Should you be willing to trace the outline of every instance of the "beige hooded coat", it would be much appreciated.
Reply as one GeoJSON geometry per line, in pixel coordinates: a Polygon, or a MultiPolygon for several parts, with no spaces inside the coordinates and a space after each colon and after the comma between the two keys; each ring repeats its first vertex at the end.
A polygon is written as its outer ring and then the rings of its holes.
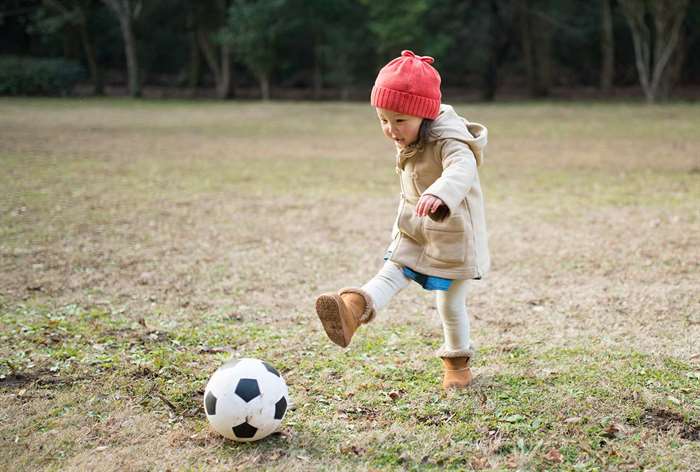
{"type": "Polygon", "coordinates": [[[392,234],[393,240],[387,252],[390,260],[424,274],[451,279],[468,279],[481,278],[488,272],[490,265],[483,200],[477,168],[482,163],[487,139],[487,129],[483,125],[469,122],[458,115],[451,106],[442,104],[437,118],[432,124],[428,138],[417,146],[409,146],[397,152],[397,172],[400,176],[401,190],[401,200],[392,234]],[[416,204],[423,193],[439,197],[447,207],[427,217],[419,217],[415,214],[416,204]]]}

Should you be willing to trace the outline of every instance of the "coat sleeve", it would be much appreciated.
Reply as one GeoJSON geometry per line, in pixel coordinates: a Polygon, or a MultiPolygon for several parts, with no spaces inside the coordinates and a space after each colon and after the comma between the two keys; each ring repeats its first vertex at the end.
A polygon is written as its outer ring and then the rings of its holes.
{"type": "Polygon", "coordinates": [[[475,156],[467,144],[453,139],[445,139],[442,144],[440,151],[443,171],[439,178],[422,193],[436,196],[442,200],[452,214],[456,210],[475,181],[477,172],[477,164],[475,156]]]}

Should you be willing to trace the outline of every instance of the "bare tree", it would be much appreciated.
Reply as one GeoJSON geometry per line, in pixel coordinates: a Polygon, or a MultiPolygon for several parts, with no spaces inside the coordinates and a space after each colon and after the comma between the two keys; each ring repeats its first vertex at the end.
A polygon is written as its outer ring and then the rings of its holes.
{"type": "Polygon", "coordinates": [[[215,79],[217,97],[224,99],[229,97],[231,93],[230,87],[231,81],[230,48],[227,43],[218,45],[214,43],[211,38],[211,33],[200,29],[197,33],[199,44],[205,59],[215,79]]]}
{"type": "Polygon", "coordinates": [[[687,12],[688,0],[620,0],[632,34],[634,44],[636,64],[642,88],[648,102],[652,103],[657,99],[667,66],[672,55],[679,42],[682,26],[687,12]],[[653,26],[653,33],[649,26],[650,22],[653,26]]]}
{"type": "Polygon", "coordinates": [[[231,69],[231,47],[229,43],[221,39],[221,34],[226,24],[230,0],[211,0],[207,1],[197,0],[190,0],[190,7],[193,11],[196,34],[196,38],[205,61],[215,81],[217,97],[223,99],[229,98],[233,95],[231,69]]]}
{"type": "Polygon", "coordinates": [[[600,43],[601,47],[602,62],[600,82],[600,86],[603,93],[609,94],[612,88],[614,77],[614,41],[612,15],[611,9],[610,0],[601,0],[601,39],[600,43]]]}
{"type": "Polygon", "coordinates": [[[136,43],[133,31],[133,20],[138,14],[141,8],[141,2],[134,0],[102,0],[116,15],[118,19],[123,38],[127,63],[128,82],[129,92],[132,97],[141,97],[141,87],[139,77],[139,68],[136,50],[136,43]]]}
{"type": "Polygon", "coordinates": [[[671,90],[680,80],[686,60],[688,51],[687,43],[689,42],[688,35],[681,34],[676,47],[667,67],[667,73],[664,74],[660,87],[658,97],[663,100],[669,98],[671,90]]]}

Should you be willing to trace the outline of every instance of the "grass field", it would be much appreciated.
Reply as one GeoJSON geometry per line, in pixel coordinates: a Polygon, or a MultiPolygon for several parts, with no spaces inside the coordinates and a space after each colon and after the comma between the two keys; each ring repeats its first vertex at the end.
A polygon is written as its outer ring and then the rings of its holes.
{"type": "Polygon", "coordinates": [[[441,366],[433,351],[441,344],[441,327],[431,295],[415,285],[404,291],[342,351],[326,339],[312,307],[318,293],[365,282],[381,265],[399,195],[391,145],[382,136],[372,110],[363,104],[134,102],[126,100],[2,100],[0,111],[0,470],[406,470],[482,469],[561,470],[700,470],[700,105],[525,103],[490,105],[456,104],[458,112],[489,127],[490,142],[481,176],[486,200],[493,268],[488,278],[473,284],[469,301],[473,339],[479,347],[474,387],[462,392],[440,392],[441,366]],[[215,368],[231,356],[263,358],[279,368],[289,384],[293,404],[279,433],[253,445],[231,443],[210,432],[201,405],[204,385],[215,368]]]}

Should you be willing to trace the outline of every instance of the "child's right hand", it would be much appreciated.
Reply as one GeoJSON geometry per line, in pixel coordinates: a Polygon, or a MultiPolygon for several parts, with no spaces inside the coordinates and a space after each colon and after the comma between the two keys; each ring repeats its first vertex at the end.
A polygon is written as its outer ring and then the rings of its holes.
{"type": "Polygon", "coordinates": [[[416,215],[420,217],[427,216],[430,214],[435,213],[441,205],[444,205],[444,202],[439,198],[433,195],[429,194],[423,194],[420,198],[417,204],[416,209],[416,215]]]}

